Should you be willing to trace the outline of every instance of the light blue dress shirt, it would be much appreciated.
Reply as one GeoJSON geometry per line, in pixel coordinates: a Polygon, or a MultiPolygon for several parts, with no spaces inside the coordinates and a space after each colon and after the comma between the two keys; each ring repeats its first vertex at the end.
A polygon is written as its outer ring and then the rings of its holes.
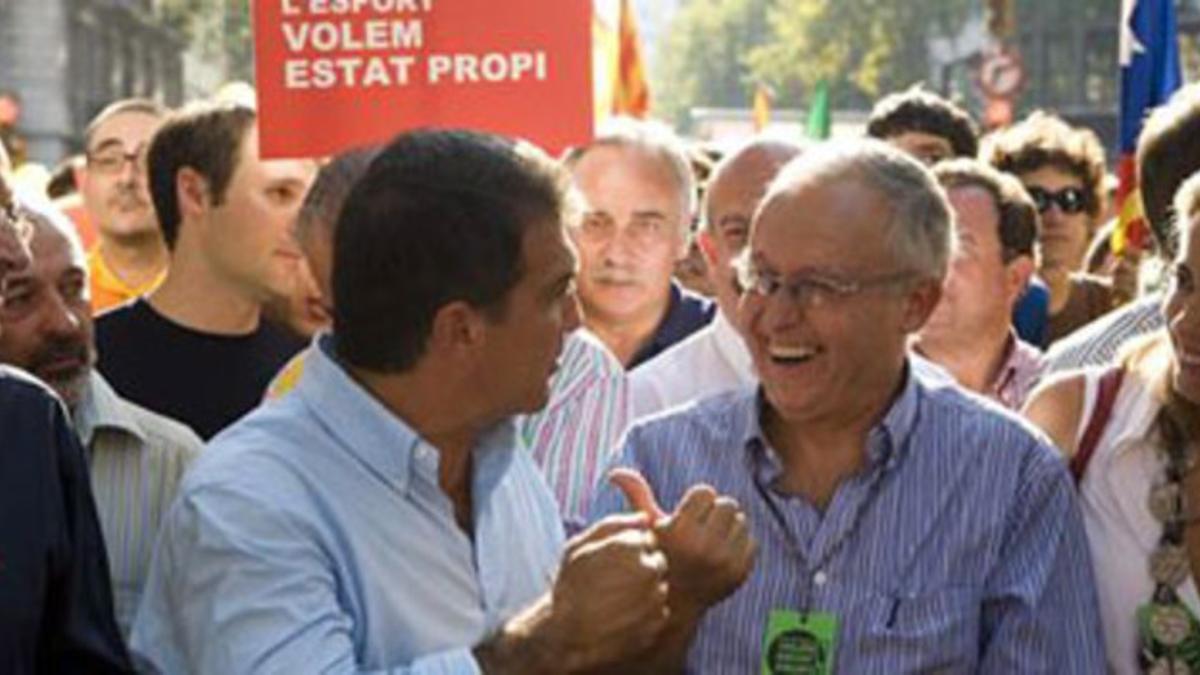
{"type": "Polygon", "coordinates": [[[163,527],[132,638],[133,649],[164,673],[478,673],[470,650],[545,591],[556,569],[564,538],[554,499],[510,424],[502,424],[479,441],[473,463],[474,540],[457,526],[451,500],[438,488],[438,453],[366,392],[331,357],[331,338],[320,338],[299,384],[290,395],[253,413],[214,439],[188,475],[163,527]]]}
{"type": "MultiPolygon", "coordinates": [[[[804,499],[774,489],[784,469],[760,428],[761,399],[753,388],[727,393],[642,421],[630,430],[619,463],[642,471],[666,508],[673,508],[691,485],[704,482],[740,501],[760,550],[748,582],[704,617],[688,654],[689,673],[759,673],[764,633],[771,610],[799,610],[807,596],[809,610],[835,613],[842,623],[835,654],[836,672],[859,675],[906,673],[1103,674],[1104,655],[1091,564],[1073,489],[1061,458],[1022,421],[992,404],[914,370],[884,418],[869,434],[867,468],[841,485],[823,513],[804,499]]],[[[591,517],[626,509],[620,493],[608,485],[599,490],[591,517]]]]}

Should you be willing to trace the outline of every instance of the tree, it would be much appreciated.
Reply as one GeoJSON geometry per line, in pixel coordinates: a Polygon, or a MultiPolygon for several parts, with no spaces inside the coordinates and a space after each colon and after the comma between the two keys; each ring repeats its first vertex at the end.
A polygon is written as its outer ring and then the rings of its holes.
{"type": "Polygon", "coordinates": [[[935,37],[946,37],[957,33],[977,7],[973,0],[780,0],[771,10],[769,18],[769,40],[752,51],[747,60],[753,77],[773,83],[784,100],[805,100],[820,79],[827,79],[838,107],[867,107],[881,95],[926,78],[928,71],[927,39],[935,37]]]}
{"type": "Polygon", "coordinates": [[[747,105],[754,88],[754,82],[746,59],[751,50],[765,39],[768,31],[768,9],[776,0],[692,0],[682,6],[672,22],[660,46],[658,66],[653,74],[656,114],[686,127],[688,109],[698,105],[741,107],[747,105]]]}

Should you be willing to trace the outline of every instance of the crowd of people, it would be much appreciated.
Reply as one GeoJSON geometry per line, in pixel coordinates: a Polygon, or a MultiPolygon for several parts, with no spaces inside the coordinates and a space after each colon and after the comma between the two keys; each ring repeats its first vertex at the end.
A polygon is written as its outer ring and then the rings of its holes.
{"type": "Polygon", "coordinates": [[[261,158],[256,111],[239,103],[199,102],[174,111],[138,98],[111,103],[83,131],[84,151],[46,192],[13,188],[11,162],[0,152],[0,672],[789,673],[1200,673],[1200,471],[1200,85],[1187,86],[1149,116],[1137,148],[1140,199],[1153,238],[1150,251],[1114,249],[1113,182],[1097,135],[1044,111],[985,135],[959,106],[918,87],[880,99],[861,138],[806,143],[761,135],[722,150],[687,142],[659,123],[614,118],[589,143],[553,158],[529,143],[466,130],[407,130],[385,144],[318,159],[261,158]]]}

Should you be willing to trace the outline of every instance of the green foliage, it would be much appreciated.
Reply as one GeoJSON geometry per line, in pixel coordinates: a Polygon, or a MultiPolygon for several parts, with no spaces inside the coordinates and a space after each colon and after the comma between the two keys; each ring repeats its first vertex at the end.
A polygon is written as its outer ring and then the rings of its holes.
{"type": "Polygon", "coordinates": [[[159,9],[161,20],[179,34],[189,46],[195,46],[205,60],[222,62],[226,67],[228,80],[238,79],[253,82],[253,40],[250,11],[251,0],[160,0],[159,9]]]}
{"type": "Polygon", "coordinates": [[[692,0],[682,7],[661,45],[657,93],[660,113],[678,123],[684,121],[688,107],[708,105],[746,106],[756,82],[768,83],[776,92],[776,106],[805,108],[817,82],[827,78],[835,107],[867,107],[879,94],[905,87],[928,76],[926,39],[955,34],[978,7],[978,0],[692,0]]]}
{"type": "Polygon", "coordinates": [[[681,125],[686,122],[687,112],[693,106],[748,106],[755,83],[745,58],[767,33],[767,9],[776,0],[690,0],[681,7],[664,37],[656,70],[653,74],[656,111],[658,115],[681,125]]]}

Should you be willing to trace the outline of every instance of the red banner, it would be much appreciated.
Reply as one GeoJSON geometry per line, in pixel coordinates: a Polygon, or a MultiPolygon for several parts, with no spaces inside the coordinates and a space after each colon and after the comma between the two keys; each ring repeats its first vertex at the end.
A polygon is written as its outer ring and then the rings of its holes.
{"type": "Polygon", "coordinates": [[[591,39],[592,0],[255,0],[256,75],[263,157],[302,157],[330,155],[349,148],[386,141],[401,130],[420,127],[464,127],[524,138],[552,152],[590,140],[593,130],[591,39]]]}

